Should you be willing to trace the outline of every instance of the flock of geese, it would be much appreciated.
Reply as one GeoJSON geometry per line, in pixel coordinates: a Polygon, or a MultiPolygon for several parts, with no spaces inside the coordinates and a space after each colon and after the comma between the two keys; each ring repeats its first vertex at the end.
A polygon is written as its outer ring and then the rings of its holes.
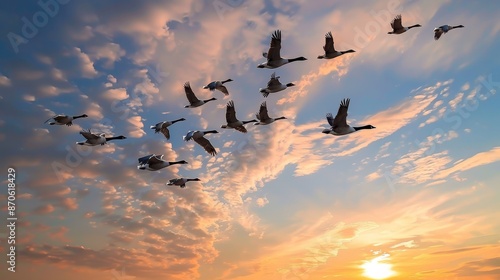
{"type": "MultiPolygon", "coordinates": [[[[275,118],[269,117],[266,101],[261,104],[255,119],[243,121],[237,118],[234,101],[230,100],[226,105],[226,123],[220,127],[226,129],[233,129],[243,133],[247,132],[245,125],[249,123],[256,125],[268,125],[278,120],[287,119],[283,116],[275,118]]],[[[347,124],[347,118],[350,99],[346,98],[341,101],[336,117],[329,113],[325,116],[330,127],[321,132],[338,136],[349,134],[364,129],[375,129],[373,125],[353,126],[347,124]]],[[[308,60],[302,56],[288,59],[281,57],[281,31],[277,30],[272,33],[269,50],[263,54],[267,61],[259,64],[258,68],[274,69],[293,62],[308,60]]],[[[163,159],[163,155],[150,154],[139,158],[137,169],[142,170],[156,171],[177,164],[189,164],[185,160],[175,161],[167,161],[163,159]]],[[[183,138],[184,142],[193,140],[212,156],[216,156],[217,152],[205,135],[220,133],[216,130],[203,131],[195,130],[189,131],[183,138]]],[[[106,137],[104,133],[92,133],[90,129],[79,132],[86,140],[76,144],[91,146],[104,145],[110,141],[126,139],[123,135],[112,137],[106,137]]],[[[280,77],[273,72],[265,88],[260,88],[259,92],[266,98],[272,93],[282,91],[295,85],[291,83],[283,84],[279,81],[280,77]]],[[[339,51],[335,49],[332,33],[328,32],[325,37],[324,53],[316,58],[321,59],[332,59],[348,53],[354,53],[354,50],[339,51]]],[[[214,98],[202,100],[197,98],[188,81],[184,85],[184,90],[189,104],[183,107],[188,108],[195,108],[218,99],[214,98]]],[[[63,115],[57,115],[48,119],[49,125],[64,125],[71,126],[74,120],[89,117],[85,114],[73,116],[63,115]]],[[[157,133],[162,133],[166,139],[170,140],[170,132],[168,128],[175,123],[185,121],[184,117],[174,120],[160,122],[150,127],[157,133]]],[[[422,27],[418,24],[406,27],[402,25],[401,15],[397,15],[391,22],[392,31],[387,34],[402,34],[415,27],[422,27]]],[[[231,78],[221,81],[214,81],[203,87],[212,91],[218,90],[228,97],[229,91],[224,84],[233,81],[231,78]]],[[[442,35],[453,29],[465,27],[462,25],[454,26],[444,25],[434,29],[434,39],[438,40],[442,35]]],[[[174,185],[184,188],[189,181],[200,181],[200,178],[175,178],[169,180],[167,185],[174,185]]]]}

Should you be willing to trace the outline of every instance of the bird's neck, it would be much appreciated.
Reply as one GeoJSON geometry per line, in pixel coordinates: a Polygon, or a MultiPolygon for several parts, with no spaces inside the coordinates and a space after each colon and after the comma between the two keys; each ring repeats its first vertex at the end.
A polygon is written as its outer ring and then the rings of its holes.
{"type": "Polygon", "coordinates": [[[370,125],[366,125],[366,126],[357,127],[353,127],[355,131],[356,131],[364,129],[371,129],[371,126],[370,125]]]}
{"type": "Polygon", "coordinates": [[[73,119],[82,118],[86,117],[84,116],[86,115],[79,115],[77,116],[73,116],[73,119]]]}
{"type": "Polygon", "coordinates": [[[214,133],[218,133],[219,132],[215,130],[211,130],[209,131],[205,131],[204,134],[214,133]]]}

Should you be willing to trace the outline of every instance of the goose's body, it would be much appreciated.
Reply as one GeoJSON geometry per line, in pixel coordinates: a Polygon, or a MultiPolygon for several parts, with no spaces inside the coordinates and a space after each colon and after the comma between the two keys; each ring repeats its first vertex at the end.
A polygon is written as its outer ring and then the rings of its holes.
{"type": "Polygon", "coordinates": [[[421,25],[419,24],[414,25],[406,27],[404,27],[403,28],[401,15],[398,15],[392,20],[391,25],[392,29],[393,27],[393,31],[388,32],[388,34],[401,34],[407,31],[412,28],[417,27],[421,27],[421,25]]]}
{"type": "Polygon", "coordinates": [[[80,132],[81,135],[86,138],[86,142],[77,142],[78,145],[94,146],[101,145],[105,145],[108,141],[120,139],[126,139],[126,137],[121,135],[116,137],[105,137],[104,133],[97,134],[93,133],[89,130],[87,131],[84,130],[80,132]]]}
{"type": "Polygon", "coordinates": [[[206,152],[213,156],[217,154],[216,150],[210,142],[209,140],[204,137],[204,135],[212,133],[218,133],[218,131],[214,130],[211,130],[207,131],[190,131],[183,137],[184,141],[194,140],[197,143],[202,147],[204,148],[206,152]]]}
{"type": "Polygon", "coordinates": [[[347,124],[346,118],[348,114],[347,113],[350,101],[348,97],[347,99],[342,100],[337,114],[334,119],[331,113],[328,113],[326,116],[327,120],[331,127],[330,129],[324,129],[322,132],[326,134],[330,134],[338,136],[349,134],[363,129],[374,129],[373,125],[367,125],[359,127],[353,127],[347,124]]]}
{"type": "Polygon", "coordinates": [[[259,121],[253,124],[256,125],[267,125],[272,123],[276,121],[277,120],[286,119],[284,116],[276,118],[270,118],[268,114],[267,106],[265,100],[261,105],[259,111],[256,115],[256,117],[259,121]]]}
{"type": "Polygon", "coordinates": [[[217,90],[221,91],[224,95],[229,95],[227,88],[222,84],[233,81],[232,79],[228,79],[224,81],[214,81],[205,86],[204,89],[208,89],[211,91],[217,90]]]}
{"type": "Polygon", "coordinates": [[[72,121],[79,118],[85,118],[89,116],[85,114],[74,116],[62,115],[60,114],[50,118],[43,123],[46,123],[51,120],[54,120],[51,122],[49,122],[49,125],[65,125],[70,126],[73,124],[72,121]]]}
{"type": "Polygon", "coordinates": [[[326,54],[318,56],[318,59],[330,59],[343,55],[343,54],[355,52],[355,51],[351,49],[346,51],[339,51],[335,50],[334,45],[334,41],[331,32],[327,32],[325,36],[325,44],[323,48],[326,54]]]}
{"type": "Polygon", "coordinates": [[[161,132],[166,138],[168,141],[170,138],[170,133],[168,129],[168,127],[177,122],[181,121],[185,121],[184,117],[179,119],[171,121],[165,121],[155,124],[157,125],[151,126],[150,127],[150,128],[155,130],[155,133],[159,133],[161,132]]]}
{"type": "Polygon", "coordinates": [[[187,82],[184,84],[184,88],[186,96],[190,104],[185,106],[185,108],[195,108],[203,105],[210,101],[215,100],[216,100],[216,98],[212,98],[205,100],[201,100],[197,98],[190,86],[190,84],[191,83],[187,82]]]}
{"type": "Polygon", "coordinates": [[[453,26],[448,25],[444,25],[434,29],[434,39],[437,40],[444,34],[453,29],[459,28],[463,28],[464,27],[463,25],[453,26]]]}
{"type": "Polygon", "coordinates": [[[183,178],[176,178],[174,179],[170,179],[167,185],[174,185],[178,186],[182,188],[185,188],[185,184],[190,181],[202,181],[198,178],[191,179],[183,178]]]}
{"type": "Polygon", "coordinates": [[[280,54],[281,44],[281,31],[277,30],[273,32],[271,40],[270,47],[267,53],[263,53],[263,55],[267,60],[266,62],[258,65],[258,68],[264,68],[273,69],[295,61],[301,61],[308,60],[304,57],[298,57],[290,59],[282,58],[280,54]]]}
{"type": "Polygon", "coordinates": [[[143,170],[156,171],[169,166],[176,164],[187,164],[187,162],[183,160],[179,161],[171,162],[163,160],[163,155],[159,155],[151,154],[152,155],[145,156],[138,159],[139,162],[138,169],[143,170]]]}
{"type": "Polygon", "coordinates": [[[294,86],[296,85],[292,83],[282,84],[279,80],[280,77],[275,75],[275,73],[274,72],[271,76],[270,80],[268,81],[267,86],[266,88],[260,88],[259,90],[265,98],[266,97],[271,93],[275,93],[284,90],[289,87],[294,86]]]}
{"type": "Polygon", "coordinates": [[[246,124],[252,122],[257,122],[257,120],[243,121],[241,121],[236,118],[236,114],[234,104],[235,103],[231,100],[227,103],[226,108],[226,120],[227,124],[221,126],[221,128],[226,129],[235,129],[243,133],[246,133],[247,131],[243,124],[246,124]]]}

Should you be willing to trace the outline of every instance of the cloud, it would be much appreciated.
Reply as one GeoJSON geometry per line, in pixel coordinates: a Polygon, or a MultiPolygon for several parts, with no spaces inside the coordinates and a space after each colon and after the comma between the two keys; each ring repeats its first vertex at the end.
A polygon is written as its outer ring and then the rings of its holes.
{"type": "Polygon", "coordinates": [[[488,151],[478,153],[474,155],[459,162],[453,166],[449,168],[442,170],[436,174],[436,178],[441,179],[449,177],[452,174],[456,172],[462,172],[484,165],[490,164],[500,160],[500,147],[495,147],[488,151]]]}

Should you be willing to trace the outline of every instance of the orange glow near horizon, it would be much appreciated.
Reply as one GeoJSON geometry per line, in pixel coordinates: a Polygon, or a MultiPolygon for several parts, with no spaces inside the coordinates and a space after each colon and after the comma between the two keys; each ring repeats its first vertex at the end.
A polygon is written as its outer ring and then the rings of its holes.
{"type": "Polygon", "coordinates": [[[365,263],[361,266],[364,270],[363,276],[365,276],[371,279],[386,279],[396,274],[392,269],[392,265],[388,263],[384,263],[383,261],[387,260],[389,256],[388,254],[384,254],[373,259],[369,261],[365,261],[365,263]]]}

